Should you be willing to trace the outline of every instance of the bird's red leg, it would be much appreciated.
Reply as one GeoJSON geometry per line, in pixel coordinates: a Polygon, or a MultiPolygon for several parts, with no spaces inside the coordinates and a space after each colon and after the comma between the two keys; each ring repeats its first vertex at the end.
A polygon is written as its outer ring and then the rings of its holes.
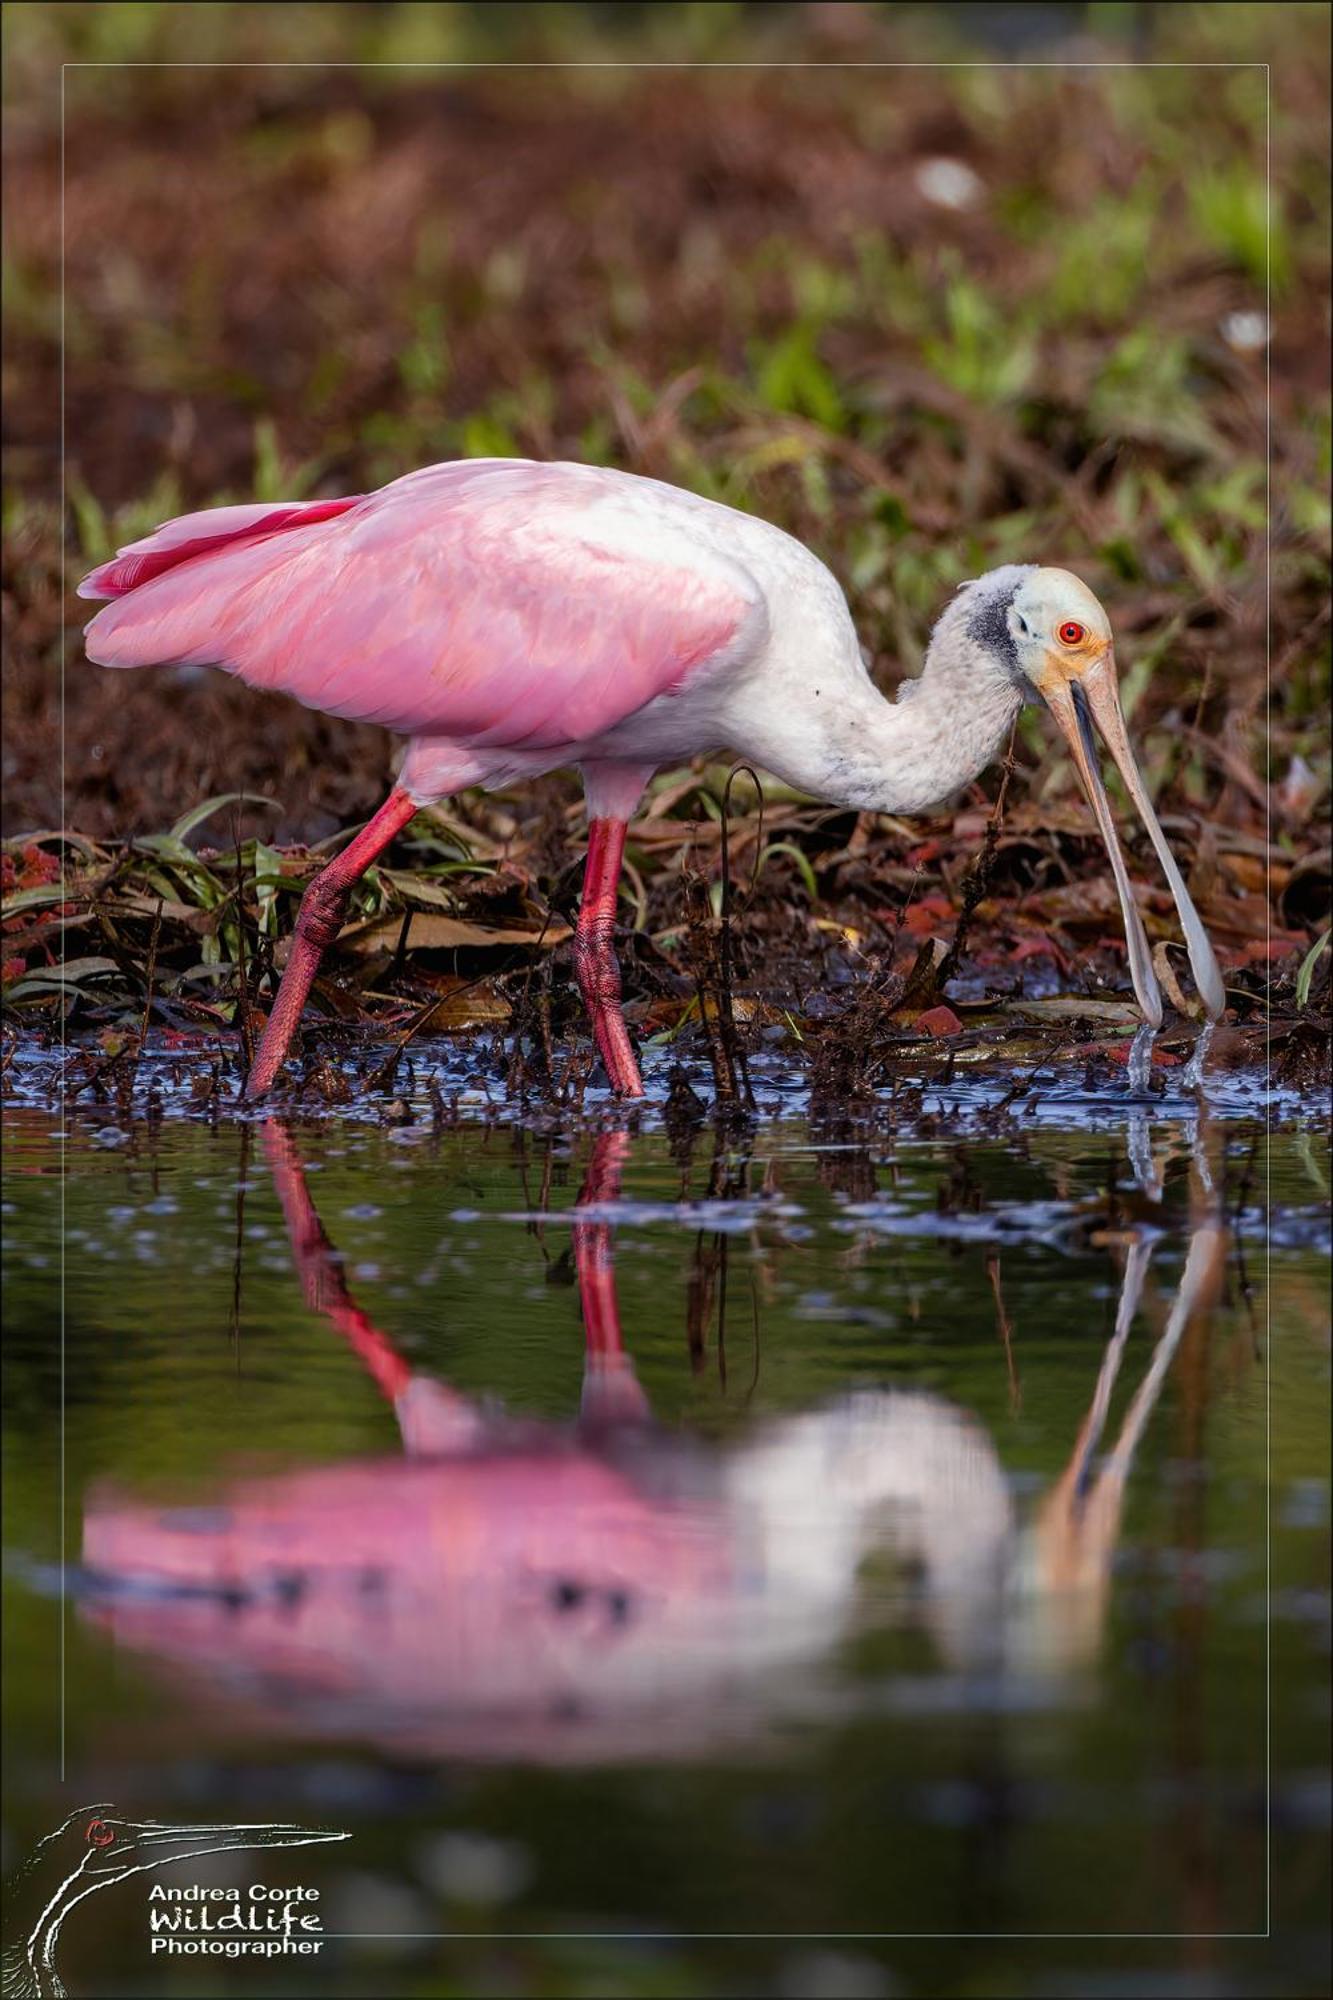
{"type": "Polygon", "coordinates": [[[593,818],[589,824],[589,845],[581,906],[574,941],[575,974],[591,1020],[596,1042],[613,1089],[622,1096],[642,1097],[643,1089],[639,1070],[621,1010],[621,978],[612,942],[619,882],[627,827],[625,818],[593,818]]]}
{"type": "Polygon", "coordinates": [[[351,886],[417,812],[417,803],[396,786],[385,803],[348,846],[311,880],[302,897],[286,967],[246,1085],[245,1097],[252,1100],[268,1090],[285,1060],[324,950],[339,936],[351,886]]]}

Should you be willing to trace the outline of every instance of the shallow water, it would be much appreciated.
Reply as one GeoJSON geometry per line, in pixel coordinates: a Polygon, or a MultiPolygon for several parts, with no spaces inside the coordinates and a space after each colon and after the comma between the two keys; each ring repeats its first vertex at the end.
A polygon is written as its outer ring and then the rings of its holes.
{"type": "Polygon", "coordinates": [[[1074,1076],[912,1076],[869,1113],[812,1121],[797,1080],[759,1066],[760,1119],[723,1134],[648,1106],[633,1125],[595,1099],[588,1123],[517,1125],[439,1050],[418,1052],[392,1121],[377,1106],[240,1121],[201,1100],[185,1058],[156,1055],[128,1105],[81,1095],[58,1122],[41,1059],[20,1071],[6,1111],[8,1864],[92,1801],[136,1821],[288,1821],[349,1834],[330,1846],[215,1855],[109,1888],[61,1932],[59,1968],[71,1992],[511,1993],[1314,1992],[1323,1988],[1328,1719],[1327,1192],[1325,1142],[1308,1109],[1246,1077],[1091,1093],[1074,1076]],[[317,1964],[147,1959],[151,1881],[316,1885],[327,1938],[317,1964]]]}

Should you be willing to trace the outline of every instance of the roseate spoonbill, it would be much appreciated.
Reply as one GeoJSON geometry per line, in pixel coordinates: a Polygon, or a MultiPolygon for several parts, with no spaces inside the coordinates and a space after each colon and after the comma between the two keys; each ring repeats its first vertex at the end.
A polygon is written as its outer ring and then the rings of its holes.
{"type": "Polygon", "coordinates": [[[581,1414],[571,1427],[507,1416],[416,1370],[352,1296],[344,1264],[323,1230],[290,1132],[273,1119],[262,1134],[308,1305],[326,1316],[396,1412],[406,1456],[325,1464],[227,1483],[212,1506],[177,1509],[100,1490],[84,1516],[84,1615],[124,1644],[181,1669],[209,1698],[231,1689],[241,1723],[290,1730],[293,1712],[316,1737],[368,1739],[425,1754],[554,1763],[696,1756],[705,1744],[761,1731],[793,1702],[818,1704],[821,1666],[858,1616],[867,1556],[883,1548],[920,1567],[921,1588],[880,1610],[921,1617],[946,1667],[1057,1678],[1091,1660],[1103,1628],[1127,1474],[1191,1313],[1207,1302],[1225,1262],[1223,1225],[1205,1218],[1192,1241],[1175,1303],[1112,1449],[1098,1453],[1151,1251],[1151,1236],[1131,1242],[1113,1335],[1066,1469],[1029,1522],[1021,1520],[997,1450],[983,1425],[947,1399],[918,1389],[865,1389],[710,1443],[654,1426],[622,1337],[607,1209],[618,1199],[627,1135],[599,1135],[574,1221],[574,1256],[584,1320],[585,1370],[581,1414]]]}
{"type": "Polygon", "coordinates": [[[63,1924],[75,1905],[129,1877],[216,1853],[328,1843],[348,1838],[345,1832],[274,1823],[223,1825],[179,1825],[128,1820],[105,1804],[79,1808],[43,1840],[7,1886],[4,2000],[61,2000],[67,1991],[55,1966],[55,1951],[63,1924]]]}
{"type": "Polygon", "coordinates": [[[643,1091],[622,1011],[613,929],[626,827],[656,766],[727,748],[836,806],[921,813],[971,781],[998,753],[1023,702],[1043,698],[1064,734],[1109,852],[1125,923],[1134,988],[1147,1021],[1161,1023],[1161,999],[1097,764],[1091,725],[1096,721],[1147,828],[1175,897],[1199,993],[1211,1018],[1225,1006],[1218,965],[1140,779],[1119,706],[1111,629],[1104,609],[1079,579],[1061,569],[1009,564],[960,587],[934,629],[922,675],[888,702],[867,673],[844,595],[828,569],[799,541],[761,520],[653,479],[575,464],[480,459],[429,466],[366,496],[301,503],[230,506],[184,516],[125,548],[80,583],[80,596],[113,599],[85,628],[88,658],[106,667],[207,663],[336,715],[381,723],[410,740],[389,800],[305,891],[286,968],[246,1088],[252,1098],[268,1089],[283,1063],[322,953],[338,934],[351,884],[420,808],[467,786],[500,786],[568,764],[582,767],[590,822],[588,858],[574,949],[575,969],[612,1088],[632,1097],[643,1091]]]}

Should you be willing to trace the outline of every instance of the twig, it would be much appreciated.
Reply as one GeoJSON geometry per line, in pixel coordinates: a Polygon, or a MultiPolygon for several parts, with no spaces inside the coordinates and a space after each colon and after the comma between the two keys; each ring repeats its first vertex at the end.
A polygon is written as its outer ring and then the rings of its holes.
{"type": "Polygon", "coordinates": [[[146,963],[145,980],[145,1001],[136,1046],[136,1059],[141,1058],[147,1035],[153,1001],[153,986],[163,904],[160,896],[157,902],[146,963]]]}
{"type": "MultiPolygon", "coordinates": [[[[538,959],[535,950],[529,961],[518,1003],[513,1013],[513,1049],[506,1076],[506,1089],[513,1093],[523,1078],[524,1068],[521,1041],[524,1023],[528,1017],[530,990],[538,959]]],[[[548,898],[547,906],[536,942],[538,952],[553,916],[553,908],[548,898]]],[[[548,1026],[542,1042],[547,1060],[548,1080],[550,1076],[550,1040],[548,1026]]]]}
{"type": "Polygon", "coordinates": [[[392,957],[385,976],[387,980],[394,980],[401,974],[405,961],[407,941],[413,914],[411,906],[404,908],[402,921],[392,957]]]}
{"type": "MultiPolygon", "coordinates": [[[[721,903],[719,949],[720,990],[717,997],[718,1019],[721,1043],[725,1054],[730,1097],[743,1095],[747,1108],[753,1109],[754,1099],[745,1054],[734,1018],[731,913],[731,883],[728,823],[731,788],[739,772],[745,771],[753,783],[760,800],[760,836],[756,843],[756,856],[762,854],[762,790],[756,773],[748,765],[736,765],[729,774],[721,799],[721,903]]],[[[751,889],[759,873],[756,859],[751,889]]]]}
{"type": "Polygon", "coordinates": [[[947,983],[956,973],[975,912],[987,894],[993,871],[997,843],[1002,827],[1008,788],[1015,769],[1014,752],[1015,723],[1012,727],[1003,762],[1001,779],[994,807],[988,820],[981,851],[963,883],[962,905],[952,941],[935,971],[935,988],[941,995],[947,983]]]}
{"type": "Polygon", "coordinates": [[[247,1076],[253,1065],[254,1051],[250,1020],[250,1003],[245,928],[245,911],[242,890],[242,864],[238,814],[234,805],[232,824],[236,875],[235,886],[237,939],[238,1024],[247,1076]]]}

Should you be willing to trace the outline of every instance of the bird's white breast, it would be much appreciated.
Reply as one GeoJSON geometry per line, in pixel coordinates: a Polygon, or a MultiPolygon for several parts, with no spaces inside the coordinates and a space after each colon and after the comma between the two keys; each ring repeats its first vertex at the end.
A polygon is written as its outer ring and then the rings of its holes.
{"type": "Polygon", "coordinates": [[[733,748],[782,774],[808,766],[822,702],[830,709],[870,686],[846,599],[833,573],[803,544],[769,522],[719,503],[656,481],[608,473],[617,483],[618,532],[628,549],[637,536],[645,553],[656,547],[666,524],[695,543],[702,561],[725,560],[743,571],[760,593],[768,614],[756,643],[693,678],[681,692],[656,698],[593,746],[591,754],[656,763],[679,761],[707,748],[733,748]]]}

